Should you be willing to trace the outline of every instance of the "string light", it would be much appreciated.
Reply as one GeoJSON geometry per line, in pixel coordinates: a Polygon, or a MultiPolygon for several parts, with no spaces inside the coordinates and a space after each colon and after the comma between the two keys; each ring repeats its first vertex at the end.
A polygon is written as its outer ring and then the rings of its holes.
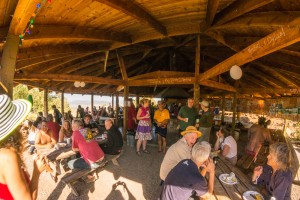
{"type": "Polygon", "coordinates": [[[34,25],[36,15],[37,15],[41,8],[46,2],[51,3],[51,0],[42,0],[41,2],[36,5],[36,8],[34,12],[33,12],[29,21],[26,28],[24,29],[23,33],[19,35],[20,40],[19,43],[20,48],[22,45],[22,40],[24,40],[24,38],[25,34],[31,35],[29,34],[31,34],[31,30],[34,26],[33,23],[34,25]]]}

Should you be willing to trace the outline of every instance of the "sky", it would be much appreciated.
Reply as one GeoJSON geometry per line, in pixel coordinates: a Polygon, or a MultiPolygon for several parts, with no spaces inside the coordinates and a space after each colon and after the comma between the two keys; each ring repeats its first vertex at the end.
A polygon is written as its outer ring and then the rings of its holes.
{"type": "MultiPolygon", "coordinates": [[[[64,96],[68,101],[72,110],[77,109],[78,105],[80,105],[84,108],[89,107],[91,107],[91,95],[70,94],[65,94],[64,96]]],[[[106,96],[94,95],[94,107],[95,105],[98,109],[99,106],[107,106],[112,104],[112,99],[110,96],[106,96]]],[[[123,97],[119,97],[119,105],[122,106],[123,106],[123,97]]],[[[115,100],[116,102],[116,98],[114,96],[114,105],[116,105],[115,100]]]]}

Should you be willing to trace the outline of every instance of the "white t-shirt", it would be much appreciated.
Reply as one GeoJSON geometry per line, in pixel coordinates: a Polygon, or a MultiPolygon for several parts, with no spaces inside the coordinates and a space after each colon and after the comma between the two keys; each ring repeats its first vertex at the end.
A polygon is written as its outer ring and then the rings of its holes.
{"type": "Polygon", "coordinates": [[[235,140],[232,136],[227,136],[229,137],[226,137],[224,141],[221,145],[221,149],[223,150],[224,149],[224,145],[228,145],[230,148],[228,154],[227,153],[226,157],[231,158],[237,155],[237,144],[235,140]]]}

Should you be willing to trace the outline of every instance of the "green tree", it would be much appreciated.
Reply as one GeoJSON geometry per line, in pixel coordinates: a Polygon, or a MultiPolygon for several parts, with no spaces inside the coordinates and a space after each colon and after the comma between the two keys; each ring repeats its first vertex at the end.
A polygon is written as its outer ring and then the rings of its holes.
{"type": "MultiPolygon", "coordinates": [[[[32,111],[35,113],[44,111],[44,91],[39,91],[39,89],[35,88],[28,90],[28,86],[20,84],[16,86],[15,85],[13,92],[13,98],[16,99],[27,99],[28,95],[32,95],[33,99],[33,106],[32,111]]],[[[57,93],[52,92],[48,94],[48,113],[53,113],[53,111],[51,108],[52,105],[56,105],[57,109],[61,110],[61,93],[57,94],[57,93]]],[[[65,111],[66,111],[70,110],[70,106],[68,101],[64,98],[64,105],[65,111]]]]}

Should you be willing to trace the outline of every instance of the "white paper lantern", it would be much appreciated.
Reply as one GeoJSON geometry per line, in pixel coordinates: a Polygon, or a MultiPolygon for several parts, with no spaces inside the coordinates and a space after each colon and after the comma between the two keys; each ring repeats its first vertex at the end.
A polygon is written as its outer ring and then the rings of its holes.
{"type": "Polygon", "coordinates": [[[85,82],[80,82],[80,87],[85,87],[85,82]]]}
{"type": "Polygon", "coordinates": [[[76,88],[80,87],[80,82],[76,81],[75,80],[74,85],[76,88]]]}
{"type": "Polygon", "coordinates": [[[231,67],[230,71],[230,75],[233,79],[237,80],[241,78],[242,74],[242,71],[240,67],[236,65],[235,65],[231,67]]]}

